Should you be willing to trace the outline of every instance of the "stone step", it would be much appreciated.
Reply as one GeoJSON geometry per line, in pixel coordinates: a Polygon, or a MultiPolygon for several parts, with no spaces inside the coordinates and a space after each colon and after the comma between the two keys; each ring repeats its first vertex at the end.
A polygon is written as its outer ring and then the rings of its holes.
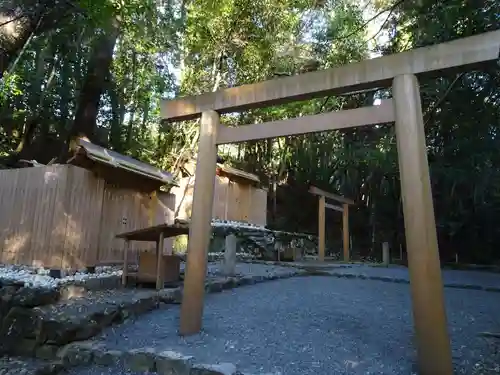
{"type": "MultiPolygon", "coordinates": [[[[226,363],[208,364],[198,363],[194,357],[170,350],[158,350],[146,347],[128,350],[108,350],[105,345],[98,342],[88,342],[74,343],[66,347],[58,354],[62,363],[67,366],[98,365],[112,369],[117,367],[136,373],[165,375],[251,375],[249,374],[240,372],[235,364],[231,363],[226,363]]],[[[256,375],[276,375],[280,374],[261,373],[256,375]]]]}

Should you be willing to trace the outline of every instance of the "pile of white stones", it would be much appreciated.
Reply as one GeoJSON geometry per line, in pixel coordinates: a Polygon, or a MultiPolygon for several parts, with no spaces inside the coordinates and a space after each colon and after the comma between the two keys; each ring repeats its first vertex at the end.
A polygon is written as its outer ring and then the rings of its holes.
{"type": "Polygon", "coordinates": [[[212,222],[212,226],[215,227],[227,227],[244,229],[248,229],[257,230],[265,232],[270,232],[272,231],[268,229],[263,226],[242,222],[237,221],[225,220],[213,219],[212,222]]]}
{"type": "Polygon", "coordinates": [[[26,266],[14,265],[0,265],[0,279],[24,283],[24,287],[29,287],[48,288],[52,289],[62,285],[69,284],[76,282],[81,282],[90,279],[103,278],[113,276],[119,276],[123,273],[118,267],[104,266],[95,268],[95,273],[89,273],[85,271],[78,271],[73,274],[65,275],[63,274],[61,278],[54,278],[49,275],[50,269],[38,268],[26,266]]]}
{"type": "MultiPolygon", "coordinates": [[[[76,282],[81,282],[91,279],[104,278],[112,276],[121,276],[122,272],[121,267],[103,266],[95,268],[95,273],[89,273],[85,271],[78,271],[72,274],[63,274],[61,278],[54,278],[49,275],[49,269],[17,265],[4,265],[0,264],[0,280],[8,280],[23,283],[25,287],[52,288],[56,288],[62,285],[70,284],[76,282]]],[[[266,228],[266,227],[248,223],[226,220],[217,220],[212,220],[212,227],[217,228],[232,228],[236,229],[267,233],[272,233],[273,231],[266,228]]],[[[247,258],[251,259],[254,255],[245,253],[240,253],[236,255],[240,258],[247,258]]],[[[224,253],[211,253],[210,255],[217,257],[222,257],[224,253]]]]}

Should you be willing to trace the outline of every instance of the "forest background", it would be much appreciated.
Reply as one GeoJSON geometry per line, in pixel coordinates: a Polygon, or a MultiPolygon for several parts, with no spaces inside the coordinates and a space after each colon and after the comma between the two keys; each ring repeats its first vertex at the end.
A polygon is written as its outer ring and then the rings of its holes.
{"type": "MultiPolygon", "coordinates": [[[[159,122],[159,98],[195,94],[321,69],[500,29],[500,2],[491,0],[252,0],[0,0],[0,169],[18,166],[20,160],[65,161],[72,136],[85,134],[91,141],[178,174],[183,162],[195,153],[199,129],[197,120],[166,126],[159,122]]],[[[385,125],[223,146],[218,151],[230,164],[258,175],[269,192],[268,227],[315,234],[317,226],[317,201],[306,192],[309,183],[356,200],[350,220],[354,248],[363,255],[379,253],[381,242],[389,241],[393,250],[404,246],[404,231],[394,126],[385,125]]],[[[499,262],[500,214],[500,71],[498,66],[492,69],[421,81],[426,137],[441,257],[446,262],[458,256],[462,262],[491,263],[499,262]]],[[[337,96],[222,116],[223,123],[232,125],[275,120],[367,105],[391,95],[388,89],[337,96]]],[[[327,235],[331,244],[341,246],[341,214],[327,213],[327,235]]]]}

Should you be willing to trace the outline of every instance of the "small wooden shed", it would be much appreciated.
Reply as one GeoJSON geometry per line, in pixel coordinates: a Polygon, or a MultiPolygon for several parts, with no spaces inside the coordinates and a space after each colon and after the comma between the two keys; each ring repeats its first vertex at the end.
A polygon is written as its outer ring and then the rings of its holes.
{"type": "MultiPolygon", "coordinates": [[[[80,139],[77,143],[76,151],[67,164],[0,170],[0,262],[10,264],[23,264],[47,267],[76,269],[102,264],[122,262],[124,242],[114,237],[119,233],[158,224],[173,222],[175,198],[172,194],[162,191],[161,187],[174,184],[171,175],[152,166],[80,139]]],[[[136,259],[138,251],[149,244],[135,243],[130,249],[129,259],[136,259]]],[[[165,248],[171,246],[171,242],[166,241],[165,248]]]]}
{"type": "MultiPolygon", "coordinates": [[[[260,188],[260,179],[256,175],[218,163],[215,175],[215,183],[213,209],[212,217],[215,219],[245,222],[257,225],[265,226],[267,223],[267,190],[260,188]]],[[[194,159],[190,159],[183,167],[183,177],[179,181],[179,185],[170,189],[171,193],[175,195],[175,216],[184,219],[189,219],[191,215],[194,182],[196,177],[194,172],[196,163],[194,159]]]]}

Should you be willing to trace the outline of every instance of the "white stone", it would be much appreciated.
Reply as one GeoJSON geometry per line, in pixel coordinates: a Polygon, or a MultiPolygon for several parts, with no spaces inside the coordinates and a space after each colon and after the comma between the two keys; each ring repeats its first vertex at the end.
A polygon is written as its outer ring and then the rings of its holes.
{"type": "Polygon", "coordinates": [[[78,272],[73,275],[68,276],[58,279],[54,279],[48,275],[48,270],[42,268],[38,268],[23,266],[0,265],[0,279],[6,279],[24,283],[24,287],[56,288],[60,285],[67,284],[76,281],[82,281],[113,276],[120,276],[123,271],[115,269],[111,267],[96,267],[96,274],[87,274],[82,272],[78,272]]]}

